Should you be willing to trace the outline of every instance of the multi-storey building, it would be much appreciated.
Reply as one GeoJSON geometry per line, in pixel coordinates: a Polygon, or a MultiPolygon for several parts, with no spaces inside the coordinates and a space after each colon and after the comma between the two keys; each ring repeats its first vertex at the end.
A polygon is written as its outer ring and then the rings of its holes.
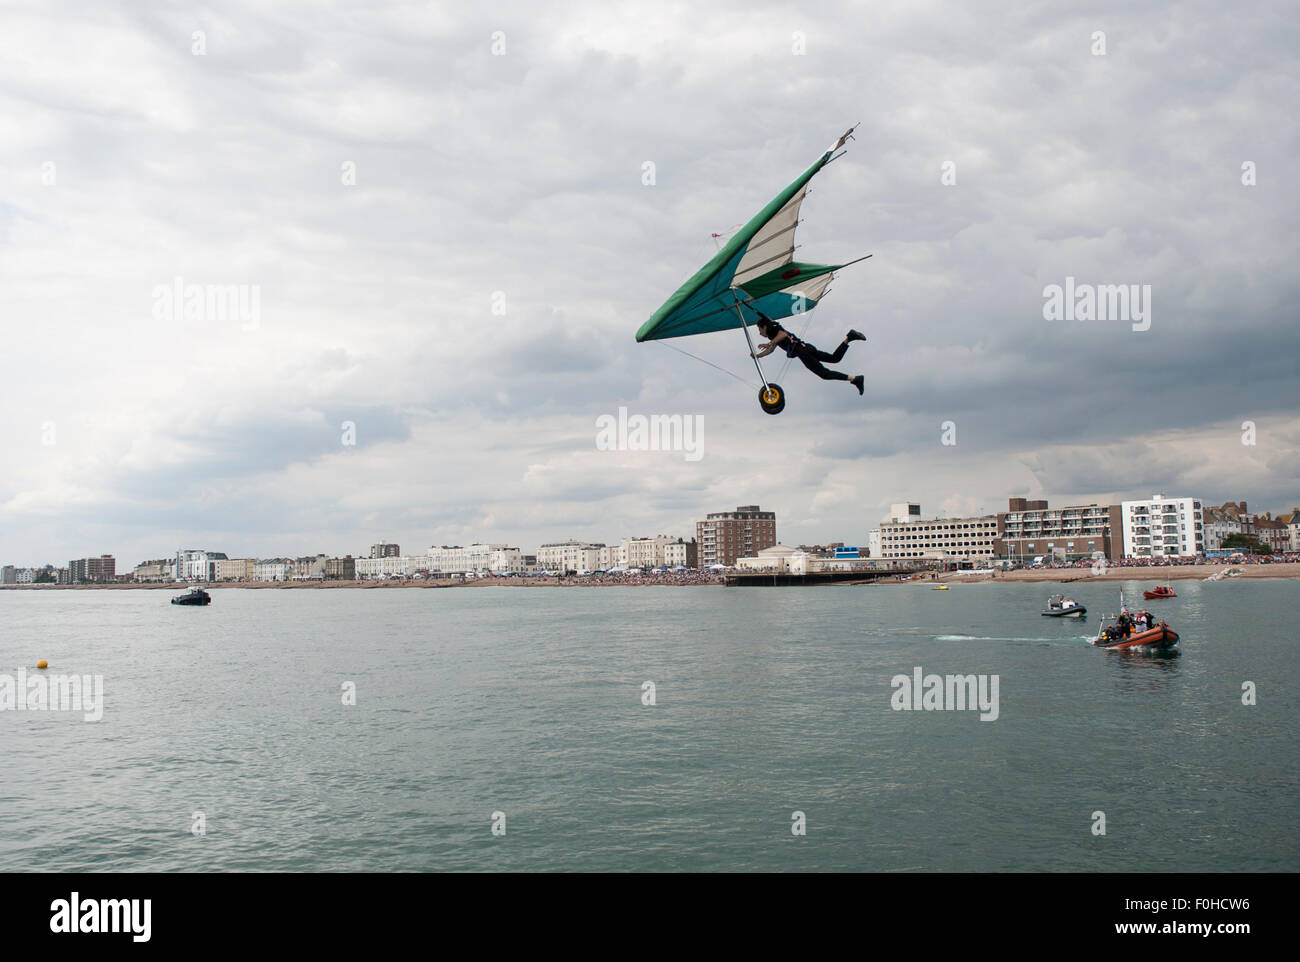
{"type": "Polygon", "coordinates": [[[174,559],[156,559],[142,562],[136,565],[133,571],[134,581],[142,583],[158,583],[173,580],[174,576],[174,559]]]}
{"type": "Polygon", "coordinates": [[[1245,535],[1249,537],[1255,537],[1254,525],[1256,516],[1249,512],[1246,501],[1234,502],[1229,501],[1220,506],[1204,506],[1202,514],[1205,551],[1215,551],[1224,550],[1224,540],[1231,535],[1245,535]]]}
{"type": "Polygon", "coordinates": [[[400,547],[398,544],[388,543],[379,543],[371,546],[369,556],[371,559],[378,558],[397,557],[401,556],[400,547]]]}
{"type": "Polygon", "coordinates": [[[1274,553],[1283,553],[1290,550],[1290,530],[1286,521],[1280,519],[1266,518],[1257,518],[1254,523],[1254,538],[1267,546],[1274,553]]]}
{"type": "Polygon", "coordinates": [[[213,576],[212,580],[221,582],[256,581],[256,559],[240,559],[218,558],[213,561],[213,576]]]}
{"type": "Polygon", "coordinates": [[[195,549],[182,549],[177,552],[174,564],[174,580],[210,582],[216,580],[216,561],[228,559],[226,553],[195,549]]]}
{"type": "Polygon", "coordinates": [[[680,566],[690,568],[698,567],[698,549],[697,542],[693,539],[688,542],[679,538],[663,546],[663,564],[672,567],[680,566]]]}
{"type": "Polygon", "coordinates": [[[342,558],[331,558],[326,562],[325,577],[329,580],[354,580],[356,576],[356,560],[350,554],[342,558]]]}
{"type": "Polygon", "coordinates": [[[292,559],[282,558],[261,559],[254,563],[254,580],[260,582],[282,582],[290,580],[292,569],[294,563],[292,559]]]}
{"type": "Polygon", "coordinates": [[[1121,556],[1122,545],[1117,535],[1121,525],[1119,506],[1091,504],[1050,509],[1046,500],[1030,500],[1023,498],[1009,498],[1007,511],[997,515],[998,542],[995,552],[996,557],[1014,561],[1043,557],[1061,561],[1070,561],[1102,557],[1117,561],[1121,556]]]}
{"type": "Polygon", "coordinates": [[[29,568],[18,568],[16,571],[16,584],[29,584],[33,583],[36,573],[35,569],[29,568]]]}
{"type": "Polygon", "coordinates": [[[1231,535],[1242,533],[1242,526],[1239,521],[1230,519],[1221,519],[1210,521],[1205,521],[1203,530],[1204,536],[1204,546],[1206,551],[1216,551],[1222,549],[1224,540],[1231,535]]]}
{"type": "Polygon", "coordinates": [[[724,565],[733,566],[740,557],[756,556],[759,552],[777,543],[775,512],[762,511],[759,505],[742,506],[731,512],[708,513],[705,521],[696,522],[696,535],[700,566],[724,565]]]}
{"type": "Polygon", "coordinates": [[[97,558],[86,558],[69,561],[68,570],[69,583],[76,584],[85,582],[96,583],[112,583],[115,579],[115,558],[111,555],[102,555],[97,558]]]}
{"type": "Polygon", "coordinates": [[[593,544],[572,540],[543,544],[538,550],[535,563],[543,569],[564,572],[574,572],[595,570],[601,566],[601,549],[607,546],[601,543],[593,544]]]}
{"type": "Polygon", "coordinates": [[[1158,493],[1144,501],[1124,501],[1121,505],[1123,536],[1123,556],[1136,558],[1153,557],[1186,557],[1205,553],[1202,507],[1200,501],[1190,497],[1172,498],[1158,493]]]}
{"type": "Polygon", "coordinates": [[[654,537],[638,537],[622,539],[619,548],[619,565],[630,568],[649,568],[662,567],[668,564],[666,553],[669,545],[682,542],[680,538],[659,535],[654,537]]]}
{"type": "Polygon", "coordinates": [[[882,521],[879,530],[870,534],[871,556],[893,560],[992,561],[996,556],[995,552],[999,521],[995,515],[953,519],[919,519],[920,509],[916,503],[905,503],[891,507],[891,517],[882,521]]]}
{"type": "Polygon", "coordinates": [[[291,580],[303,581],[318,580],[324,580],[328,556],[324,554],[319,554],[315,556],[306,556],[295,559],[290,575],[291,580]]]}
{"type": "Polygon", "coordinates": [[[444,574],[486,574],[523,573],[526,569],[523,556],[518,548],[502,544],[487,544],[475,543],[468,546],[436,546],[429,549],[426,561],[429,572],[444,574]]]}
{"type": "Polygon", "coordinates": [[[17,571],[14,565],[4,565],[0,570],[0,584],[9,585],[17,584],[17,571]]]}
{"type": "Polygon", "coordinates": [[[400,556],[394,557],[376,557],[356,558],[354,568],[357,580],[369,580],[393,577],[405,577],[408,569],[408,559],[400,556]]]}

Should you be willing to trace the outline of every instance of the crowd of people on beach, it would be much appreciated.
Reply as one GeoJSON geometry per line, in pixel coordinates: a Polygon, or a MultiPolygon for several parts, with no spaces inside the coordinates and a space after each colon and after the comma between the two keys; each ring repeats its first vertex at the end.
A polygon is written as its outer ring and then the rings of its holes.
{"type": "MultiPolygon", "coordinates": [[[[1300,552],[1286,552],[1270,555],[1238,555],[1231,557],[1180,557],[1126,558],[1114,560],[1106,559],[1104,564],[1108,567],[1172,567],[1194,565],[1208,566],[1237,565],[1257,565],[1300,562],[1300,552]]],[[[1083,559],[1066,563],[1051,563],[1043,566],[1049,568],[1089,568],[1098,563],[1090,559],[1083,559]]]]}
{"type": "MultiPolygon", "coordinates": [[[[689,569],[660,572],[632,573],[608,572],[585,575],[566,575],[505,579],[513,583],[551,586],[664,585],[680,586],[691,585],[714,585],[723,583],[723,577],[720,572],[707,569],[689,569]]],[[[490,579],[495,583],[503,579],[490,579]]]]}

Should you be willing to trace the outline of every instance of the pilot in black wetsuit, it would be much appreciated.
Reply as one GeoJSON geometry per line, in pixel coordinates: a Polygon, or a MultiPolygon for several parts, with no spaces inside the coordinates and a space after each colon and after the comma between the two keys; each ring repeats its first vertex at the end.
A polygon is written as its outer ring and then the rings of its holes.
{"type": "Polygon", "coordinates": [[[820,351],[814,346],[796,337],[775,321],[761,314],[756,326],[760,334],[768,339],[768,343],[760,345],[755,356],[759,358],[766,357],[779,347],[784,349],[788,357],[799,359],[805,367],[825,380],[842,380],[850,382],[857,389],[859,394],[863,394],[865,380],[862,374],[851,377],[844,373],[826,368],[822,362],[839,363],[843,358],[850,342],[857,340],[865,340],[865,336],[854,330],[849,331],[844,340],[833,353],[820,351]]]}

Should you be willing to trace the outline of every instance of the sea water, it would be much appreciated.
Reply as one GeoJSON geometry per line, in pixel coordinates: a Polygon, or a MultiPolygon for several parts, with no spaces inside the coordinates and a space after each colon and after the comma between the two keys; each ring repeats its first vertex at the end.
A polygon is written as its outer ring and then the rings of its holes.
{"type": "Polygon", "coordinates": [[[1085,621],[1041,617],[1051,585],[961,584],[943,593],[916,586],[215,590],[208,608],[172,607],[160,590],[0,591],[0,677],[71,674],[102,679],[102,717],[57,710],[0,710],[0,871],[725,871],[1298,871],[1297,581],[1241,580],[1219,583],[1177,581],[1178,599],[1149,602],[1183,637],[1177,655],[1136,655],[1092,648],[1087,639],[1119,599],[1115,582],[1069,584],[1067,593],[1090,608],[1085,621]],[[899,678],[996,677],[997,716],[947,704],[898,709],[899,678]]]}

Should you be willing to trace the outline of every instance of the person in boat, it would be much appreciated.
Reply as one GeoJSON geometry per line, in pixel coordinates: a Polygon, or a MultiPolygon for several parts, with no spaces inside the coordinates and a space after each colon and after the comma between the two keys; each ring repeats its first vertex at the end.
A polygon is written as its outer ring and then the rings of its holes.
{"type": "Polygon", "coordinates": [[[1146,612],[1139,612],[1136,617],[1135,622],[1135,628],[1140,633],[1146,630],[1148,625],[1147,615],[1146,612]]]}
{"type": "Polygon", "coordinates": [[[1124,637],[1128,637],[1131,633],[1133,626],[1133,618],[1126,610],[1121,612],[1117,620],[1116,626],[1120,634],[1124,637]]]}
{"type": "Polygon", "coordinates": [[[772,353],[779,347],[783,349],[789,358],[797,358],[809,370],[824,380],[841,380],[850,382],[862,396],[866,379],[861,374],[851,377],[843,372],[830,370],[822,362],[836,364],[842,360],[850,343],[857,340],[865,340],[865,336],[855,330],[850,330],[843,341],[833,353],[823,352],[811,344],[793,335],[778,323],[759,312],[760,319],[756,326],[759,333],[769,341],[759,345],[755,357],[762,358],[772,353]]]}

